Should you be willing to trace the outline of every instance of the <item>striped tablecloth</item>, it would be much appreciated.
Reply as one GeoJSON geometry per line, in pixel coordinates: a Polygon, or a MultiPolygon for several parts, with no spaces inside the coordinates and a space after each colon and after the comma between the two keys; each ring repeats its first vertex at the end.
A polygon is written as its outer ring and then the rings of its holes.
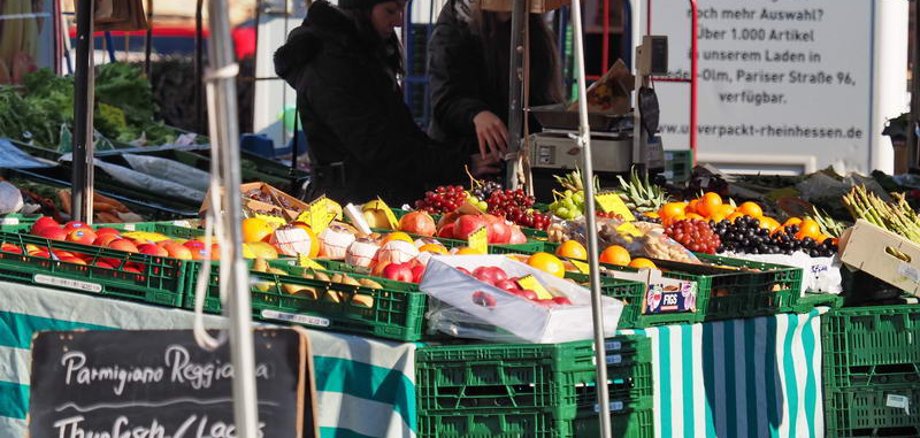
{"type": "MultiPolygon", "coordinates": [[[[314,361],[320,431],[321,437],[411,437],[415,435],[416,425],[414,371],[414,344],[398,344],[355,336],[315,331],[309,331],[314,361]]],[[[192,312],[113,300],[57,290],[0,282],[0,437],[26,437],[29,396],[30,342],[34,332],[44,330],[102,329],[187,329],[192,327],[192,312]]],[[[208,327],[220,327],[224,320],[210,315],[207,320],[208,327]]]]}
{"type": "Polygon", "coordinates": [[[665,326],[642,330],[622,330],[622,334],[644,334],[652,339],[653,347],[655,437],[824,437],[824,421],[821,369],[820,315],[825,311],[819,308],[807,314],[783,314],[770,317],[714,322],[703,324],[665,326]]]}

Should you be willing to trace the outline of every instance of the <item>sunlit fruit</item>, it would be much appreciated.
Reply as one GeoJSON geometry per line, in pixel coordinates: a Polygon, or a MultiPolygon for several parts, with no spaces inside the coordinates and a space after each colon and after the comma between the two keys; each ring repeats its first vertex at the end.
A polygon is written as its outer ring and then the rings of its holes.
{"type": "Polygon", "coordinates": [[[137,247],[134,243],[127,239],[116,239],[108,243],[108,247],[112,249],[134,253],[138,253],[139,251],[137,247]]]}
{"type": "Polygon", "coordinates": [[[568,240],[560,244],[556,249],[555,254],[560,257],[570,258],[574,259],[583,260],[587,260],[587,251],[581,243],[575,240],[568,240]]]}
{"type": "Polygon", "coordinates": [[[309,225],[301,222],[295,222],[291,224],[304,230],[307,234],[309,238],[310,242],[310,251],[307,257],[314,258],[319,254],[321,247],[321,242],[316,234],[309,225]]]}
{"type": "Polygon", "coordinates": [[[707,192],[700,199],[696,207],[696,212],[702,216],[707,217],[721,213],[721,206],[723,202],[721,196],[713,192],[707,192]]]}
{"type": "Polygon", "coordinates": [[[555,255],[544,252],[539,252],[530,256],[527,261],[527,264],[532,267],[560,278],[564,277],[565,273],[565,264],[557,257],[555,255]]]}
{"type": "Polygon", "coordinates": [[[756,218],[760,218],[763,214],[762,208],[756,203],[751,201],[748,201],[743,203],[738,207],[737,211],[740,211],[742,214],[756,218]]]}
{"type": "Polygon", "coordinates": [[[415,244],[412,238],[408,233],[401,231],[397,231],[388,234],[381,239],[381,243],[386,243],[395,240],[399,240],[415,244]]]}
{"type": "Polygon", "coordinates": [[[427,212],[421,211],[413,211],[403,216],[399,221],[399,229],[408,233],[426,237],[430,237],[434,235],[436,231],[436,226],[433,219],[427,212]]]}
{"type": "Polygon", "coordinates": [[[437,254],[448,254],[447,248],[442,245],[438,244],[428,243],[430,244],[425,244],[418,248],[420,252],[427,252],[437,254]]]}
{"type": "Polygon", "coordinates": [[[472,248],[470,247],[464,246],[456,249],[457,250],[453,253],[456,255],[482,255],[485,254],[481,251],[472,248]]]}
{"type": "Polygon", "coordinates": [[[648,268],[653,269],[657,269],[657,266],[650,260],[646,258],[638,257],[633,259],[626,265],[633,268],[642,269],[648,268]]]}
{"type": "Polygon", "coordinates": [[[599,261],[603,263],[621,266],[627,266],[630,262],[632,258],[631,257],[628,250],[621,246],[617,245],[611,245],[603,250],[599,257],[599,261]]]}
{"type": "Polygon", "coordinates": [[[275,229],[269,222],[259,218],[252,217],[244,219],[241,225],[243,242],[258,242],[266,240],[271,236],[275,229]]]}

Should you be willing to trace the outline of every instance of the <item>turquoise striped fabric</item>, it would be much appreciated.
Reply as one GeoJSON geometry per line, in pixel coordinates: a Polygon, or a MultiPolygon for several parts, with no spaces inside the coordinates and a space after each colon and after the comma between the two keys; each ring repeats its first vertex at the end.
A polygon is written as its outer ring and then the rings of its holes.
{"type": "Polygon", "coordinates": [[[760,318],[714,322],[703,324],[666,326],[641,330],[621,330],[622,334],[637,334],[651,337],[653,344],[654,397],[656,437],[824,437],[824,429],[821,373],[820,316],[824,309],[805,314],[786,314],[760,318]]]}
{"type": "MultiPolygon", "coordinates": [[[[414,437],[416,429],[414,367],[415,344],[400,344],[335,333],[310,331],[310,341],[313,352],[320,436],[324,438],[414,437]]],[[[0,356],[6,360],[27,362],[31,339],[36,332],[50,330],[151,329],[186,329],[192,326],[192,313],[184,311],[104,299],[99,297],[0,282],[0,356]]],[[[28,363],[10,364],[0,363],[0,436],[25,436],[29,402],[28,363]]],[[[205,324],[217,324],[218,318],[209,316],[205,324]]]]}

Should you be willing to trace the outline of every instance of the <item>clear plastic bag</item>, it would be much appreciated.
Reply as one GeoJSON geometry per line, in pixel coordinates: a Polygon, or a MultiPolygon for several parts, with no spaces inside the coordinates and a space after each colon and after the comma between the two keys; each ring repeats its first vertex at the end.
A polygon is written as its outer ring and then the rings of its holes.
{"type": "MultiPolygon", "coordinates": [[[[597,218],[596,223],[599,247],[604,248],[611,245],[618,245],[627,249],[632,257],[642,257],[667,260],[688,263],[700,263],[699,259],[689,250],[666,235],[663,228],[658,224],[643,222],[636,222],[632,223],[610,218],[597,218]]],[[[552,241],[575,240],[586,246],[586,228],[585,217],[570,221],[560,221],[552,223],[548,232],[552,241]]]]}

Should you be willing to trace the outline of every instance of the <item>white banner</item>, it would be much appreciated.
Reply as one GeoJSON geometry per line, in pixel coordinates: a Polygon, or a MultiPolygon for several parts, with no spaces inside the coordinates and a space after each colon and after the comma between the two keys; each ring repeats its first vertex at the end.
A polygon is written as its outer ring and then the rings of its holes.
{"type": "MultiPolygon", "coordinates": [[[[699,5],[699,90],[698,157],[728,170],[740,172],[761,170],[774,173],[802,173],[832,165],[849,170],[872,171],[873,136],[878,136],[883,128],[873,116],[873,82],[878,80],[873,70],[875,31],[875,1],[837,0],[700,0],[699,5]]],[[[684,0],[652,0],[651,5],[651,34],[669,36],[669,68],[672,76],[690,77],[690,23],[688,2],[684,0]]],[[[685,84],[655,82],[661,105],[661,132],[666,148],[689,148],[689,86],[685,84]]]]}

